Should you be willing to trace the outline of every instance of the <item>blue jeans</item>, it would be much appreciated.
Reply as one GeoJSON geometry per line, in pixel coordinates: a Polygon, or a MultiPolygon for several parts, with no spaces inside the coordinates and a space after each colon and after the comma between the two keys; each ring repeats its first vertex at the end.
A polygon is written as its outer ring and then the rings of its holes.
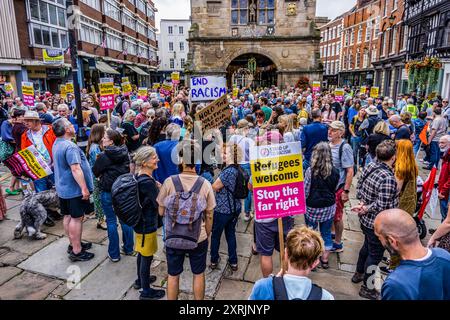
{"type": "MultiPolygon", "coordinates": [[[[246,214],[248,215],[251,211],[252,203],[252,193],[250,190],[247,197],[244,201],[244,205],[245,213],[246,214]]],[[[247,173],[250,178],[251,174],[251,170],[249,162],[248,164],[242,164],[240,165],[243,170],[247,173]]]]}
{"type": "Polygon", "coordinates": [[[416,142],[415,140],[413,147],[415,157],[416,156],[418,152],[421,145],[421,141],[417,136],[416,138],[416,142]]]}
{"type": "Polygon", "coordinates": [[[211,263],[217,263],[219,258],[219,251],[221,235],[225,230],[225,237],[227,242],[228,248],[229,264],[237,264],[237,254],[236,250],[237,246],[236,241],[236,225],[238,220],[238,216],[231,214],[223,214],[216,212],[214,212],[212,232],[211,235],[211,253],[210,251],[211,259],[211,263]]]}
{"type": "Polygon", "coordinates": [[[440,157],[440,151],[438,142],[434,141],[432,141],[430,145],[430,163],[429,168],[432,168],[434,165],[437,169],[439,163],[440,157]]]}
{"type": "Polygon", "coordinates": [[[440,209],[442,218],[441,222],[442,222],[446,219],[448,211],[448,198],[446,199],[441,199],[440,202],[440,209]]]}
{"type": "Polygon", "coordinates": [[[361,160],[360,158],[358,162],[359,152],[359,151],[362,139],[359,137],[358,136],[354,137],[352,135],[351,140],[351,144],[353,152],[354,162],[354,173],[355,171],[356,173],[358,164],[361,166],[362,166],[361,160]]]}
{"type": "MultiPolygon", "coordinates": [[[[104,214],[106,219],[108,238],[109,238],[108,253],[111,258],[116,259],[120,258],[119,236],[118,232],[117,223],[117,218],[113,210],[111,192],[101,192],[101,202],[104,214]]],[[[134,237],[133,230],[130,226],[126,225],[119,221],[121,225],[122,230],[123,248],[126,253],[131,253],[134,249],[134,237]]]]}
{"type": "Polygon", "coordinates": [[[305,173],[310,166],[310,164],[309,160],[308,160],[304,158],[303,161],[303,171],[304,175],[305,173]]]}
{"type": "Polygon", "coordinates": [[[35,191],[38,193],[43,191],[50,190],[54,185],[55,184],[54,179],[54,174],[52,174],[48,176],[38,180],[34,181],[35,191]]]}
{"type": "Polygon", "coordinates": [[[331,229],[334,222],[334,218],[328,220],[323,222],[317,223],[319,222],[313,222],[308,219],[306,215],[305,216],[305,221],[307,226],[315,230],[316,230],[319,225],[320,232],[325,245],[325,250],[329,251],[333,248],[333,243],[331,229]]]}

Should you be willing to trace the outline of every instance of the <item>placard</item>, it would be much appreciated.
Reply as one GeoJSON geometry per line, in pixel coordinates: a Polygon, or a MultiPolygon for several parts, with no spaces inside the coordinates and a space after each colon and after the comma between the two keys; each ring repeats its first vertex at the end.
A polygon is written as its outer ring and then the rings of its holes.
{"type": "Polygon", "coordinates": [[[171,77],[172,83],[175,84],[175,85],[180,83],[180,73],[178,72],[172,72],[171,77]]]}
{"type": "Polygon", "coordinates": [[[319,92],[320,90],[321,83],[318,81],[314,81],[312,86],[313,92],[319,92]]]}
{"type": "Polygon", "coordinates": [[[114,94],[116,95],[120,95],[121,91],[120,87],[118,86],[114,86],[114,94]]]}
{"type": "Polygon", "coordinates": [[[160,92],[164,94],[165,95],[170,95],[173,89],[173,85],[170,83],[163,83],[161,87],[160,92]]]}
{"type": "Polygon", "coordinates": [[[100,109],[103,110],[114,109],[114,86],[113,79],[111,78],[101,78],[100,81],[99,85],[100,97],[100,109]]]}
{"type": "Polygon", "coordinates": [[[344,100],[344,96],[345,92],[343,88],[338,88],[336,89],[335,90],[335,100],[339,102],[342,102],[344,100]]]}
{"type": "Polygon", "coordinates": [[[129,83],[130,81],[129,82],[129,77],[122,77],[121,82],[124,83],[129,83]]]}
{"type": "Polygon", "coordinates": [[[121,84],[124,97],[125,96],[129,96],[132,92],[132,87],[130,83],[129,82],[125,82],[121,84]]]}
{"type": "Polygon", "coordinates": [[[379,87],[372,87],[370,91],[370,97],[374,98],[378,98],[379,94],[379,87]]]}
{"type": "Polygon", "coordinates": [[[197,101],[210,101],[215,100],[227,94],[226,77],[206,76],[204,77],[191,77],[190,82],[190,100],[194,102],[197,101]]]}
{"type": "Polygon", "coordinates": [[[161,86],[161,84],[159,83],[154,83],[152,87],[152,89],[155,89],[156,90],[160,88],[161,86]]]}
{"type": "Polygon", "coordinates": [[[62,85],[64,84],[60,85],[60,94],[62,98],[66,99],[67,97],[66,85],[62,85]]]}
{"type": "Polygon", "coordinates": [[[304,214],[306,211],[306,206],[303,175],[301,147],[299,143],[286,143],[261,146],[253,146],[250,150],[250,157],[252,180],[256,219],[282,218],[283,217],[304,214]]]}
{"type": "Polygon", "coordinates": [[[195,114],[195,121],[201,121],[202,126],[203,130],[218,128],[227,120],[231,119],[232,111],[229,106],[227,94],[226,94],[221,97],[210,104],[204,109],[199,112],[195,114]]]}
{"type": "Polygon", "coordinates": [[[365,86],[361,86],[360,89],[360,94],[366,94],[367,91],[367,87],[365,86]]]}
{"type": "Polygon", "coordinates": [[[25,176],[30,178],[33,180],[37,180],[45,177],[53,173],[50,167],[46,162],[42,156],[33,145],[32,145],[14,154],[3,162],[11,171],[14,176],[25,176]]]}
{"type": "Polygon", "coordinates": [[[11,95],[14,91],[13,85],[9,82],[6,82],[4,86],[5,90],[7,94],[11,95]]]}
{"type": "Polygon", "coordinates": [[[35,101],[34,92],[34,86],[32,82],[22,82],[22,93],[23,101],[24,105],[29,106],[34,106],[35,101]]]}
{"type": "Polygon", "coordinates": [[[234,87],[233,90],[232,95],[233,99],[236,99],[238,97],[239,93],[239,89],[236,87],[234,87]]]}
{"type": "Polygon", "coordinates": [[[139,87],[138,92],[138,99],[142,99],[143,100],[147,99],[148,93],[148,88],[146,87],[139,87]]]}
{"type": "Polygon", "coordinates": [[[71,93],[69,94],[74,94],[74,87],[73,82],[67,82],[66,85],[66,92],[67,94],[71,93]]]}

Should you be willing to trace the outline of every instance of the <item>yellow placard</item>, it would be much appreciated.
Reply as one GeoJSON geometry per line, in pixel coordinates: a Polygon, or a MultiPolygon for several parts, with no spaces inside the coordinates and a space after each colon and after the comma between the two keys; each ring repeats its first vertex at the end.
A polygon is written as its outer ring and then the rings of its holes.
{"type": "Polygon", "coordinates": [[[162,85],[162,89],[168,91],[172,91],[173,87],[173,86],[174,85],[165,83],[162,85]]]}
{"type": "Polygon", "coordinates": [[[101,96],[108,95],[113,95],[114,93],[114,87],[113,83],[99,83],[99,87],[100,93],[101,96]]]}
{"type": "Polygon", "coordinates": [[[336,89],[335,92],[335,96],[344,96],[344,89],[336,89]]]}
{"type": "Polygon", "coordinates": [[[33,153],[29,148],[27,148],[18,152],[22,157],[25,161],[28,166],[33,173],[40,178],[46,177],[48,174],[40,164],[33,153]]]}
{"type": "Polygon", "coordinates": [[[64,63],[64,54],[62,51],[58,50],[52,50],[42,49],[43,60],[45,64],[60,64],[64,63]]]}
{"type": "Polygon", "coordinates": [[[372,87],[370,91],[370,97],[375,98],[377,98],[379,95],[379,87],[372,87]]]}
{"type": "Polygon", "coordinates": [[[66,83],[66,93],[68,93],[73,94],[74,92],[74,87],[73,82],[70,82],[66,83]]]}
{"type": "Polygon", "coordinates": [[[120,87],[114,86],[114,94],[116,95],[120,95],[121,92],[120,87]]]}
{"type": "Polygon", "coordinates": [[[233,93],[232,94],[233,98],[237,98],[239,93],[239,89],[236,87],[237,88],[233,88],[233,93]]]}
{"type": "Polygon", "coordinates": [[[301,169],[301,156],[297,155],[291,155],[289,156],[281,156],[275,159],[273,158],[258,159],[257,161],[251,161],[252,173],[252,183],[254,188],[269,187],[275,186],[280,184],[280,182],[287,184],[296,182],[303,181],[303,173],[301,169]]]}
{"type": "Polygon", "coordinates": [[[161,86],[161,84],[159,83],[154,83],[152,87],[154,89],[159,89],[161,86]]]}
{"type": "Polygon", "coordinates": [[[5,87],[5,91],[8,93],[10,93],[14,92],[14,89],[11,83],[7,82],[4,87],[5,87]]]}
{"type": "Polygon", "coordinates": [[[35,96],[34,95],[34,89],[33,85],[22,85],[22,91],[23,95],[35,96]]]}
{"type": "Polygon", "coordinates": [[[60,88],[60,92],[61,98],[62,96],[65,100],[66,99],[67,93],[66,89],[66,85],[61,85],[60,88]]]}
{"type": "Polygon", "coordinates": [[[360,88],[360,92],[361,94],[365,94],[367,91],[367,87],[365,86],[361,86],[360,88]]]}
{"type": "Polygon", "coordinates": [[[148,93],[148,89],[146,87],[144,88],[145,87],[140,87],[138,90],[138,96],[141,97],[147,97],[148,93]]]}
{"type": "Polygon", "coordinates": [[[171,80],[179,81],[180,79],[180,73],[178,72],[172,72],[171,76],[171,80]]]}
{"type": "Polygon", "coordinates": [[[132,91],[132,87],[130,83],[128,82],[126,82],[121,84],[123,93],[126,95],[130,94],[132,91]]]}
{"type": "Polygon", "coordinates": [[[320,88],[321,83],[318,81],[314,81],[313,84],[313,88],[320,88]]]}
{"type": "Polygon", "coordinates": [[[92,93],[94,93],[95,95],[96,91],[95,86],[93,85],[91,85],[91,89],[92,93]]]}
{"type": "Polygon", "coordinates": [[[129,82],[129,77],[122,77],[122,78],[121,82],[124,83],[129,83],[130,81],[129,82]]]}

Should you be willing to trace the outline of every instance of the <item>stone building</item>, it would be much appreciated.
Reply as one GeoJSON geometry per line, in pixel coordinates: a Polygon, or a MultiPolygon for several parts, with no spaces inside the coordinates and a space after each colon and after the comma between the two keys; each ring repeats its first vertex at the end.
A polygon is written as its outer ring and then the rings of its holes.
{"type": "Polygon", "coordinates": [[[258,87],[269,86],[273,84],[283,88],[294,84],[303,76],[316,81],[322,81],[322,67],[319,50],[320,35],[315,22],[316,0],[219,0],[191,0],[191,17],[192,25],[189,35],[189,52],[186,72],[191,75],[222,75],[227,77],[227,83],[229,87],[233,85],[258,87]]]}

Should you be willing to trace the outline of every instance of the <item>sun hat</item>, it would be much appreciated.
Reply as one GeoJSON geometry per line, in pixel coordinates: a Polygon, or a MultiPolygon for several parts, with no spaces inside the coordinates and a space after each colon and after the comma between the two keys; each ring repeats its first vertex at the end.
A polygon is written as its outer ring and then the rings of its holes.
{"type": "Polygon", "coordinates": [[[378,115],[379,113],[379,111],[376,106],[371,106],[367,108],[366,107],[366,111],[368,115],[378,115]]]}
{"type": "Polygon", "coordinates": [[[39,114],[35,111],[26,111],[24,116],[24,120],[40,120],[39,114]]]}
{"type": "Polygon", "coordinates": [[[334,121],[330,124],[330,128],[338,130],[345,131],[345,126],[343,122],[339,121],[334,121]]]}

